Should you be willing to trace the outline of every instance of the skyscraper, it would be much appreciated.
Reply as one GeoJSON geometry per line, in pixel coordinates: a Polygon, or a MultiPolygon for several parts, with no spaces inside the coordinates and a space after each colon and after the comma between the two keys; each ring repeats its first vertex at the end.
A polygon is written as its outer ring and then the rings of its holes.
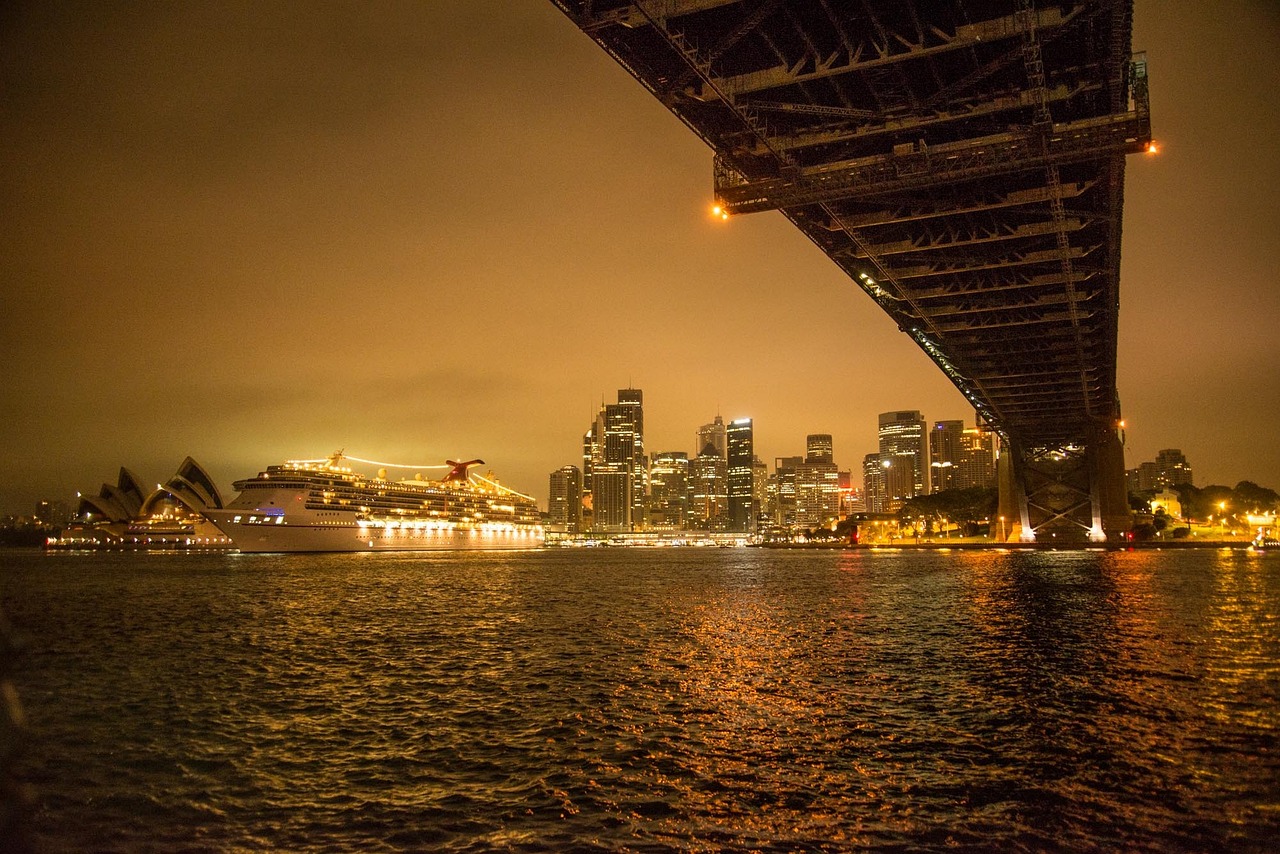
{"type": "Polygon", "coordinates": [[[709,442],[697,457],[690,462],[688,528],[709,531],[724,531],[727,525],[727,462],[709,442]]]}
{"type": "Polygon", "coordinates": [[[687,452],[662,452],[654,455],[651,463],[649,480],[650,490],[648,509],[648,522],[651,527],[669,530],[679,530],[685,528],[687,521],[689,494],[688,484],[690,463],[687,452]]]}
{"type": "Polygon", "coordinates": [[[832,435],[828,434],[809,434],[806,439],[806,463],[834,463],[832,435]]]}
{"type": "Polygon", "coordinates": [[[696,451],[699,456],[708,444],[712,446],[715,452],[727,460],[727,431],[721,416],[717,414],[712,422],[697,429],[696,451]]]}
{"type": "Polygon", "coordinates": [[[885,470],[886,512],[896,511],[907,499],[926,493],[928,480],[928,453],[925,423],[920,411],[895,411],[880,414],[878,434],[881,465],[885,470]]]}
{"type": "Polygon", "coordinates": [[[773,506],[773,521],[780,526],[789,527],[795,524],[797,504],[797,480],[798,472],[804,461],[803,457],[796,456],[792,457],[775,457],[775,472],[774,476],[775,488],[772,502],[773,506]]]}
{"type": "Polygon", "coordinates": [[[648,463],[645,453],[644,440],[643,390],[628,387],[617,391],[618,406],[625,408],[630,425],[632,446],[630,456],[630,468],[632,479],[632,500],[631,521],[633,530],[644,527],[647,497],[648,463]]]}
{"type": "Polygon", "coordinates": [[[754,468],[753,421],[749,418],[734,420],[726,430],[727,452],[727,478],[728,530],[733,532],[750,533],[754,531],[755,518],[758,511],[754,501],[753,478],[754,468]]]}
{"type": "Polygon", "coordinates": [[[803,462],[797,469],[795,487],[796,504],[795,525],[799,527],[811,528],[826,524],[839,516],[839,484],[837,467],[834,462],[832,437],[828,434],[810,434],[806,440],[806,455],[803,462]]]}
{"type": "Polygon", "coordinates": [[[881,513],[886,512],[887,501],[886,497],[885,468],[880,454],[874,453],[865,455],[863,462],[864,498],[866,511],[872,513],[881,513]]]}
{"type": "Polygon", "coordinates": [[[646,499],[647,467],[643,447],[643,422],[642,391],[628,388],[618,391],[619,403],[604,405],[584,439],[584,469],[589,458],[590,503],[593,515],[593,529],[606,532],[622,532],[634,530],[643,525],[646,499]]]}
{"type": "Polygon", "coordinates": [[[935,421],[929,433],[930,472],[930,493],[936,493],[957,487],[957,478],[965,457],[963,445],[964,424],[962,420],[935,421]]]}
{"type": "Polygon", "coordinates": [[[551,529],[571,534],[580,533],[582,518],[582,478],[580,470],[575,466],[567,465],[550,474],[548,516],[551,529]]]}

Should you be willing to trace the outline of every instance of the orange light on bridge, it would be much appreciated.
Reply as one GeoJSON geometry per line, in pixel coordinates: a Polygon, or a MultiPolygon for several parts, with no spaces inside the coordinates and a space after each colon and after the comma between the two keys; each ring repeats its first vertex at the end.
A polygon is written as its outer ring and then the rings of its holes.
{"type": "Polygon", "coordinates": [[[1145,149],[1145,153],[1152,155],[1159,153],[1159,148],[1155,141],[1149,141],[1145,149]]]}
{"type": "Polygon", "coordinates": [[[726,221],[729,217],[729,213],[721,205],[717,204],[711,210],[713,216],[726,221]]]}

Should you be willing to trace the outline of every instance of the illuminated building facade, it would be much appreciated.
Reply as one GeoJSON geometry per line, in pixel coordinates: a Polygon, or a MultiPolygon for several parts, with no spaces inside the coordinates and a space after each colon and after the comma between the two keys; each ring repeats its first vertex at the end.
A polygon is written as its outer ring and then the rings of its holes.
{"type": "Polygon", "coordinates": [[[121,467],[116,485],[104,483],[96,496],[80,494],[74,520],[50,546],[57,548],[229,548],[233,544],[205,515],[205,511],[223,508],[223,499],[211,477],[193,458],[187,457],[168,481],[149,492],[144,492],[139,478],[127,469],[121,467]]]}
{"type": "Polygon", "coordinates": [[[804,461],[803,456],[775,457],[775,472],[773,482],[773,492],[771,496],[772,518],[775,524],[785,527],[793,526],[796,522],[797,492],[797,481],[798,473],[804,461]]]}
{"type": "Polygon", "coordinates": [[[882,513],[887,512],[886,485],[885,470],[880,454],[867,454],[863,459],[864,500],[866,513],[882,513]]]}
{"type": "Polygon", "coordinates": [[[697,457],[690,462],[688,528],[705,531],[725,531],[728,523],[728,472],[726,459],[720,455],[712,444],[708,443],[697,457]]]}
{"type": "Polygon", "coordinates": [[[752,484],[753,498],[753,508],[755,515],[753,522],[753,530],[758,530],[761,521],[765,518],[766,510],[769,506],[769,487],[770,479],[767,466],[758,456],[753,456],[752,464],[753,478],[752,484]]]}
{"type": "Polygon", "coordinates": [[[584,503],[591,513],[591,530],[604,532],[629,532],[643,527],[645,516],[647,469],[643,440],[643,410],[641,389],[619,389],[617,403],[603,406],[584,438],[584,503]]]}
{"type": "Polygon", "coordinates": [[[805,462],[811,464],[834,463],[832,435],[828,434],[809,434],[806,438],[806,453],[805,462]]]}
{"type": "Polygon", "coordinates": [[[707,444],[712,447],[717,454],[726,459],[728,455],[727,434],[727,429],[721,416],[717,414],[712,423],[701,426],[697,431],[696,447],[700,455],[707,444]]]}
{"type": "Polygon", "coordinates": [[[582,472],[575,466],[567,465],[550,474],[548,513],[550,530],[573,534],[579,533],[582,529],[582,472]]]}
{"type": "Polygon", "coordinates": [[[687,452],[672,452],[655,453],[650,466],[649,485],[648,521],[649,528],[663,530],[680,530],[686,526],[689,506],[689,477],[690,463],[687,452]]]}
{"type": "Polygon", "coordinates": [[[754,499],[754,466],[753,421],[749,418],[735,420],[729,424],[726,431],[727,451],[727,480],[728,530],[733,532],[750,533],[754,531],[758,507],[754,499]]]}
{"type": "Polygon", "coordinates": [[[795,489],[795,516],[794,523],[797,527],[810,528],[826,525],[839,517],[839,473],[834,462],[832,437],[828,434],[810,434],[806,440],[806,456],[796,470],[795,489]]]}
{"type": "Polygon", "coordinates": [[[926,494],[928,486],[928,452],[925,422],[920,412],[912,410],[880,413],[878,434],[881,463],[885,471],[885,493],[887,504],[884,512],[894,512],[909,498],[926,494]]]}
{"type": "Polygon", "coordinates": [[[966,428],[962,420],[935,421],[929,433],[930,469],[930,491],[935,493],[950,489],[989,488],[995,485],[994,433],[980,427],[966,428]]]}

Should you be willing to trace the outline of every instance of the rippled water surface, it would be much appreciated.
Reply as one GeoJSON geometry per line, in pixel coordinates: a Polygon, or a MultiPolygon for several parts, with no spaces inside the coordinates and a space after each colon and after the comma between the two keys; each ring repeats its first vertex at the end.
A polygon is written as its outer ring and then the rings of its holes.
{"type": "Polygon", "coordinates": [[[44,851],[742,850],[819,851],[862,849],[1269,850],[1280,835],[1280,555],[1239,552],[884,553],[732,549],[602,550],[321,556],[0,553],[0,600],[23,646],[13,677],[31,729],[17,770],[36,795],[29,823],[44,851]]]}

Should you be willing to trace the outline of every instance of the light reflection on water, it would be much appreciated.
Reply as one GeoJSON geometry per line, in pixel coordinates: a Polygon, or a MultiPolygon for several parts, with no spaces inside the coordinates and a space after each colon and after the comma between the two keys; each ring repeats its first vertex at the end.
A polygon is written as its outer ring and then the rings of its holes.
{"type": "Polygon", "coordinates": [[[807,552],[622,549],[491,554],[300,556],[0,555],[3,607],[28,643],[16,680],[34,730],[22,770],[41,798],[31,823],[48,849],[642,850],[902,848],[1263,849],[1280,833],[1280,557],[1239,552],[807,552]]]}

